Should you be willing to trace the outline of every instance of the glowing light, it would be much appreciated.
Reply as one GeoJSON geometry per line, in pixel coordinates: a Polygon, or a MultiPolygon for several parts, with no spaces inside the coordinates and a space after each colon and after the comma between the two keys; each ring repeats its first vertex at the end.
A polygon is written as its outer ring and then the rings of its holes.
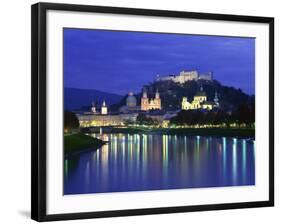
{"type": "Polygon", "coordinates": [[[133,136],[131,135],[130,134],[129,147],[129,151],[130,161],[132,161],[132,152],[133,146],[133,142],[132,139],[133,141],[133,136]]]}
{"type": "Polygon", "coordinates": [[[162,149],[162,153],[163,159],[162,157],[162,162],[163,178],[164,176],[163,181],[163,185],[167,186],[168,170],[168,139],[167,135],[163,135],[162,138],[162,143],[163,147],[162,149]]]}
{"type": "Polygon", "coordinates": [[[223,157],[222,155],[223,159],[223,174],[224,178],[223,178],[225,181],[226,172],[227,166],[226,168],[227,156],[226,143],[226,139],[227,138],[223,137],[222,148],[223,146],[223,157]]]}
{"type": "Polygon", "coordinates": [[[143,135],[143,168],[146,168],[147,156],[147,135],[143,135]]]}
{"type": "Polygon", "coordinates": [[[95,154],[94,153],[95,157],[94,158],[97,164],[97,168],[99,168],[100,164],[100,150],[97,150],[95,154]]]}
{"type": "Polygon", "coordinates": [[[125,136],[126,135],[122,136],[122,158],[125,158],[125,144],[126,140],[125,136]]]}
{"type": "Polygon", "coordinates": [[[243,182],[247,181],[246,180],[246,176],[247,170],[246,171],[247,159],[247,153],[246,148],[247,150],[246,146],[247,148],[246,144],[246,140],[243,140],[242,145],[242,170],[243,182]]]}
{"type": "Polygon", "coordinates": [[[236,184],[237,180],[237,139],[235,138],[233,138],[232,156],[232,176],[233,184],[236,184]]]}
{"type": "Polygon", "coordinates": [[[196,136],[197,141],[196,142],[196,151],[199,151],[200,147],[200,136],[196,136]]]}

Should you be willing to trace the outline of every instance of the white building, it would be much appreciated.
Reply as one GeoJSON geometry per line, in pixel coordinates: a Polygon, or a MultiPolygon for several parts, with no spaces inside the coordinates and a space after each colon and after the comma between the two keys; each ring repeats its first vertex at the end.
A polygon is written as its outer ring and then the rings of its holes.
{"type": "Polygon", "coordinates": [[[219,107],[219,100],[216,92],[215,95],[214,101],[207,101],[207,96],[202,87],[201,86],[200,91],[198,91],[194,97],[192,102],[187,101],[187,97],[183,97],[182,102],[182,110],[191,110],[202,109],[211,110],[216,107],[219,107]]]}

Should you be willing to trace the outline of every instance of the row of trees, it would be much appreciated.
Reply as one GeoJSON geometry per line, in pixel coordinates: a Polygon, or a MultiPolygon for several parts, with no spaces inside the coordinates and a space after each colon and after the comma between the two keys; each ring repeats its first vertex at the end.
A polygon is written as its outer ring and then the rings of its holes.
{"type": "Polygon", "coordinates": [[[182,125],[195,125],[199,124],[200,125],[207,124],[218,125],[223,123],[228,124],[234,123],[239,124],[245,124],[248,126],[250,126],[255,123],[255,107],[252,105],[241,104],[237,109],[232,112],[227,112],[223,110],[211,111],[205,111],[193,110],[183,111],[179,112],[177,116],[171,119],[170,122],[171,124],[182,125]]]}
{"type": "Polygon", "coordinates": [[[158,123],[159,122],[155,120],[149,117],[148,117],[144,114],[139,114],[137,117],[136,122],[137,124],[142,125],[157,125],[158,123]]]}
{"type": "Polygon", "coordinates": [[[64,111],[64,132],[72,132],[74,130],[79,128],[79,123],[78,119],[74,113],[69,111],[64,111]]]}

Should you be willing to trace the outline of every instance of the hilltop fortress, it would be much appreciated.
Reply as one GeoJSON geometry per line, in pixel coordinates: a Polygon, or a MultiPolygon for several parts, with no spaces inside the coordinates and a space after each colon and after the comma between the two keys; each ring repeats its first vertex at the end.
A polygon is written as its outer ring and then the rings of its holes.
{"type": "Polygon", "coordinates": [[[181,71],[179,75],[175,75],[161,76],[157,75],[156,81],[173,81],[173,82],[182,84],[188,81],[192,81],[192,80],[196,81],[200,80],[213,81],[213,76],[212,72],[208,72],[207,74],[198,74],[200,73],[196,70],[192,70],[194,71],[181,71]]]}

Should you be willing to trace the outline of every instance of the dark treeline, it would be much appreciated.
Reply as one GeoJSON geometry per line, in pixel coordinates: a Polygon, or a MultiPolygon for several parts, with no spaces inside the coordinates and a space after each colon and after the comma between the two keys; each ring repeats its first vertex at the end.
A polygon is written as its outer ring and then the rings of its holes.
{"type": "Polygon", "coordinates": [[[206,124],[217,125],[222,124],[224,123],[228,125],[234,123],[239,124],[237,125],[244,124],[247,126],[252,126],[255,122],[255,109],[254,105],[242,104],[240,105],[239,105],[237,109],[231,112],[228,112],[223,110],[203,111],[197,110],[193,110],[183,111],[179,112],[177,116],[171,119],[170,123],[172,124],[181,125],[197,125],[197,124],[201,125],[206,124]]]}
{"type": "Polygon", "coordinates": [[[79,121],[75,114],[75,113],[68,111],[64,111],[64,131],[66,132],[70,132],[68,131],[74,130],[79,128],[79,121]]]}
{"type": "Polygon", "coordinates": [[[140,114],[137,116],[136,123],[136,124],[143,125],[157,125],[158,123],[157,121],[149,117],[148,117],[144,114],[140,114]]]}

